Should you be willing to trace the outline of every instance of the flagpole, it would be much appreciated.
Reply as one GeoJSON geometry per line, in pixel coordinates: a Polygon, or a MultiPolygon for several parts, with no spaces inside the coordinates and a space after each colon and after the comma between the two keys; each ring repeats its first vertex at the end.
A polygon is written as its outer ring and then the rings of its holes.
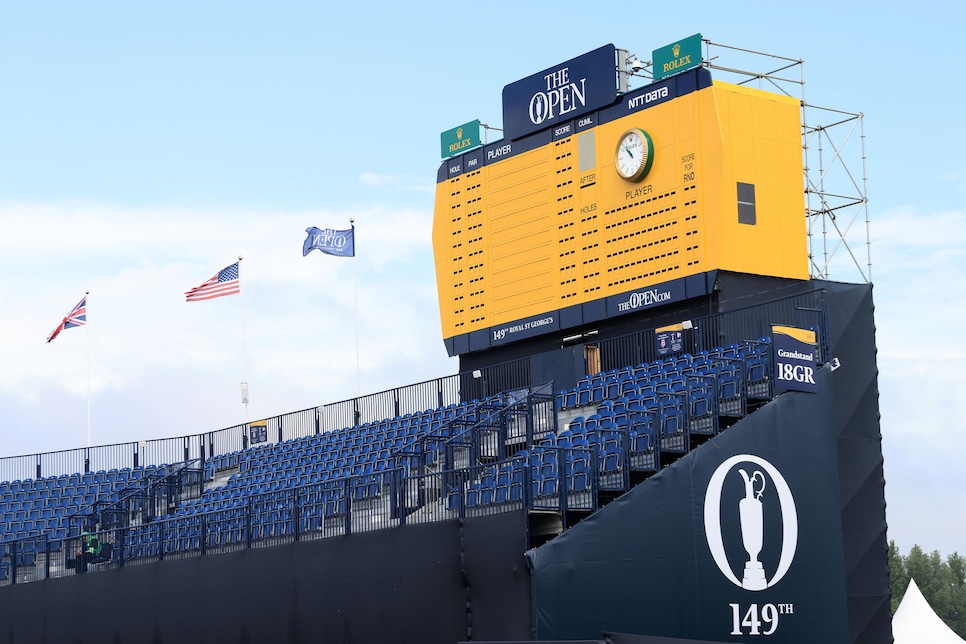
{"type": "Polygon", "coordinates": [[[240,265],[243,258],[241,254],[238,256],[239,264],[239,291],[241,306],[241,321],[242,343],[243,378],[241,386],[242,401],[245,411],[245,423],[248,424],[248,404],[249,400],[248,391],[247,368],[247,357],[245,333],[244,300],[244,291],[241,287],[241,282],[240,265]]]}
{"type": "MultiPolygon", "coordinates": [[[[354,235],[353,233],[353,263],[354,291],[355,327],[356,353],[357,379],[357,396],[361,397],[361,374],[360,361],[359,338],[359,324],[358,301],[357,270],[354,235]]],[[[354,218],[350,218],[350,228],[354,229],[354,218]]]]}
{"type": "MultiPolygon", "coordinates": [[[[90,374],[91,368],[91,361],[90,357],[91,353],[90,332],[88,324],[85,324],[86,329],[87,349],[87,446],[91,447],[91,378],[90,374]]],[[[86,297],[90,293],[89,289],[85,291],[85,311],[86,309],[86,297]]],[[[86,312],[85,319],[86,321],[86,312]]]]}

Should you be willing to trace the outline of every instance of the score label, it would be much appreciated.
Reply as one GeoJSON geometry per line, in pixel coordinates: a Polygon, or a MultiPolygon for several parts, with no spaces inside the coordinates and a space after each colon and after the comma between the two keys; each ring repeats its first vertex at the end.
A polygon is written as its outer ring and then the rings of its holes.
{"type": "Polygon", "coordinates": [[[681,156],[682,170],[682,178],[685,183],[695,182],[695,167],[696,154],[692,152],[681,156]]]}

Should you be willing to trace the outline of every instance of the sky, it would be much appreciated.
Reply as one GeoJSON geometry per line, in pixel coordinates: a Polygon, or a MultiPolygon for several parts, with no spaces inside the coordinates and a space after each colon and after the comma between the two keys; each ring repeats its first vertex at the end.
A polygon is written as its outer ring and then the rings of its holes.
{"type": "Polygon", "coordinates": [[[863,273],[840,253],[829,278],[873,283],[888,535],[904,554],[916,543],[927,551],[966,553],[966,487],[961,483],[966,443],[958,369],[964,359],[964,244],[966,227],[966,132],[959,115],[965,96],[955,68],[966,5],[959,3],[816,2],[779,9],[774,2],[723,3],[529,2],[446,3],[170,2],[163,3],[93,2],[0,3],[0,414],[5,418],[0,457],[95,445],[195,434],[452,374],[459,365],[443,348],[430,237],[440,133],[475,118],[499,128],[503,86],[611,42],[648,60],[652,50],[698,32],[714,43],[802,60],[807,103],[864,116],[849,146],[861,142],[853,177],[868,194],[868,229],[863,216],[848,230],[863,273]],[[356,258],[300,253],[306,227],[346,229],[356,225],[356,258]],[[242,294],[186,304],[184,293],[241,257],[242,294]],[[45,340],[69,309],[88,292],[88,325],[45,340]],[[250,404],[241,404],[242,381],[249,383],[250,404]]]}

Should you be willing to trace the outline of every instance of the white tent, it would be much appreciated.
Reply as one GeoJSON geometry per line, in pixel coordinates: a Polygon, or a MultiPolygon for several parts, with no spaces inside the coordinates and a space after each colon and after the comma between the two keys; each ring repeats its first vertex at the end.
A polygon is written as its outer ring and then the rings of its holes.
{"type": "Polygon", "coordinates": [[[966,644],[966,640],[961,638],[943,622],[926,601],[914,580],[910,579],[909,586],[894,615],[892,621],[894,644],[966,644]]]}

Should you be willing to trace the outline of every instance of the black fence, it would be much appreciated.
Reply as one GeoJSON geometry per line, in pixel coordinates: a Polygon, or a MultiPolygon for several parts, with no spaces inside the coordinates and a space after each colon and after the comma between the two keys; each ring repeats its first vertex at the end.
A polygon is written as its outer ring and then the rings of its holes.
{"type": "MultiPolygon", "coordinates": [[[[0,544],[0,585],[15,584],[165,560],[188,558],[396,527],[404,525],[530,509],[569,511],[591,511],[597,507],[596,477],[589,476],[576,486],[564,463],[583,456],[592,467],[598,464],[591,449],[542,448],[561,466],[554,470],[554,480],[538,477],[528,454],[519,454],[497,465],[480,465],[414,475],[401,467],[374,474],[343,478],[249,496],[227,507],[188,514],[173,514],[133,523],[125,520],[105,521],[102,511],[100,529],[79,525],[75,536],[57,540],[44,535],[0,544]],[[490,478],[495,483],[489,488],[478,483],[490,478]]],[[[160,516],[175,508],[173,493],[170,506],[160,502],[152,511],[160,516]]],[[[157,501],[158,496],[147,494],[132,500],[136,503],[157,501]]]]}
{"type": "MultiPolygon", "coordinates": [[[[676,353],[697,353],[737,343],[753,341],[772,335],[771,328],[776,325],[815,330],[818,353],[815,360],[820,364],[825,362],[829,348],[827,292],[823,289],[816,290],[731,311],[686,320],[681,323],[682,346],[676,353]]],[[[601,372],[633,365],[648,363],[664,357],[658,345],[656,329],[647,329],[613,339],[587,342],[585,346],[598,346],[601,372]]]]}
{"type": "Polygon", "coordinates": [[[459,403],[484,398],[487,390],[496,392],[528,387],[530,383],[529,361],[523,359],[509,363],[497,365],[473,372],[461,373],[343,401],[319,406],[205,433],[164,439],[156,439],[0,458],[0,481],[15,481],[115,469],[160,466],[197,460],[202,462],[213,457],[245,449],[251,445],[252,428],[259,428],[264,421],[266,442],[278,442],[459,403]]]}

